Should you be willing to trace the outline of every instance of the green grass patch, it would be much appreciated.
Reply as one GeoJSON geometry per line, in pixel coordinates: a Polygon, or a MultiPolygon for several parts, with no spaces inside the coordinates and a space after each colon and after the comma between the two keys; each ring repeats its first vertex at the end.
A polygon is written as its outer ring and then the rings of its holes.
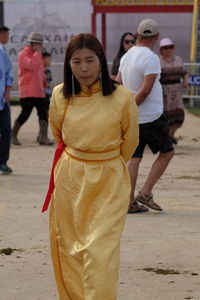
{"type": "Polygon", "coordinates": [[[11,96],[10,99],[10,104],[13,105],[19,105],[20,104],[19,99],[19,97],[17,96],[11,96]]]}
{"type": "Polygon", "coordinates": [[[188,111],[193,114],[199,117],[200,117],[200,107],[193,107],[195,108],[188,107],[186,106],[187,111],[188,111]]]}
{"type": "Polygon", "coordinates": [[[199,181],[200,180],[200,176],[180,176],[176,178],[179,179],[187,179],[198,180],[199,181]]]}

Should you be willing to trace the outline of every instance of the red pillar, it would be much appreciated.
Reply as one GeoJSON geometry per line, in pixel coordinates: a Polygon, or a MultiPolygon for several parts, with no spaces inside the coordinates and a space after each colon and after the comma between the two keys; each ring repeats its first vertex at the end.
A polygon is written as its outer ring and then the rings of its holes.
{"type": "Polygon", "coordinates": [[[104,49],[104,50],[106,54],[106,14],[104,13],[101,14],[102,28],[102,34],[101,32],[102,38],[101,36],[102,41],[102,45],[104,49]]]}
{"type": "Polygon", "coordinates": [[[93,24],[91,24],[92,34],[96,36],[96,13],[92,13],[91,19],[91,23],[93,24]]]}
{"type": "Polygon", "coordinates": [[[3,26],[4,24],[4,2],[3,1],[1,2],[0,0],[0,26],[3,26]]]}

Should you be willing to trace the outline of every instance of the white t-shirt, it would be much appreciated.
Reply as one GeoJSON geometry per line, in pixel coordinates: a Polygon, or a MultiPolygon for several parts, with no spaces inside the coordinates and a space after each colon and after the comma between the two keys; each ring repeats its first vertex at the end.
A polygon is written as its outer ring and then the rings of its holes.
{"type": "Polygon", "coordinates": [[[163,112],[163,99],[162,88],[160,82],[159,83],[161,69],[159,57],[152,51],[147,47],[134,46],[121,58],[119,70],[121,72],[123,85],[131,90],[135,94],[139,91],[142,85],[144,78],[144,76],[152,74],[157,74],[156,80],[150,93],[144,101],[138,106],[139,110],[139,123],[141,124],[154,121],[160,117],[163,112]]]}

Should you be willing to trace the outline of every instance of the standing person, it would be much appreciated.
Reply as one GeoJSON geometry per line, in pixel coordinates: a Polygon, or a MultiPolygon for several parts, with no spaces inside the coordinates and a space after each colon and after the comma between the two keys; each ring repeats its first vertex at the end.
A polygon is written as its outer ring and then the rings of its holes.
{"type": "Polygon", "coordinates": [[[48,125],[46,113],[45,93],[44,89],[46,84],[44,73],[44,66],[42,57],[41,52],[43,41],[44,41],[42,33],[32,32],[28,39],[29,45],[26,45],[23,50],[19,54],[18,58],[19,72],[19,90],[20,102],[22,109],[20,114],[16,120],[14,124],[12,135],[12,140],[13,144],[18,145],[22,145],[19,141],[17,136],[19,131],[21,127],[28,119],[34,107],[36,107],[39,119],[39,125],[41,133],[39,141],[39,144],[44,145],[52,145],[47,136],[47,131],[48,125]]]}
{"type": "Polygon", "coordinates": [[[186,71],[181,57],[174,55],[175,50],[175,46],[170,38],[165,38],[160,41],[160,52],[161,72],[161,76],[160,81],[163,87],[164,113],[168,119],[170,126],[170,135],[173,143],[177,145],[177,140],[175,137],[175,133],[177,129],[181,127],[184,121],[184,106],[182,96],[182,89],[187,87],[188,81],[188,76],[186,71]]]}
{"type": "Polygon", "coordinates": [[[7,44],[9,37],[9,28],[5,26],[1,26],[0,29],[0,172],[3,174],[12,174],[12,169],[6,164],[9,159],[10,148],[11,134],[11,125],[10,106],[9,104],[11,87],[13,82],[12,66],[8,54],[4,51],[3,45],[7,44]]]}
{"type": "MultiPolygon", "coordinates": [[[[50,217],[50,233],[52,256],[59,295],[61,300],[74,299],[78,300],[87,299],[117,299],[117,284],[119,264],[119,245],[128,207],[130,195],[130,180],[126,165],[138,143],[137,107],[131,92],[124,87],[116,84],[110,79],[105,56],[100,42],[92,34],[79,34],[71,39],[66,52],[64,67],[64,84],[59,85],[54,88],[50,105],[50,124],[57,143],[63,142],[64,149],[55,167],[55,187],[52,198],[50,217]]],[[[42,211],[47,209],[46,202],[42,211]]]]}
{"type": "Polygon", "coordinates": [[[120,44],[118,52],[115,58],[114,59],[112,68],[111,73],[111,77],[114,81],[117,75],[120,63],[121,57],[131,48],[135,45],[135,35],[134,35],[130,32],[125,32],[122,36],[120,42],[120,44]]]}
{"type": "Polygon", "coordinates": [[[147,210],[146,206],[155,210],[162,211],[162,209],[153,199],[152,189],[167,167],[174,154],[172,142],[169,135],[169,125],[163,113],[163,103],[162,88],[159,80],[161,71],[159,58],[152,50],[158,39],[159,35],[158,25],[153,19],[144,19],[139,25],[137,32],[137,38],[136,45],[125,54],[121,60],[119,73],[116,81],[122,81],[125,86],[132,90],[139,108],[139,124],[140,131],[139,144],[128,165],[132,185],[131,200],[128,213],[143,212],[147,210]],[[144,149],[147,144],[149,146],[153,154],[159,153],[151,168],[150,172],[143,186],[136,197],[134,198],[136,184],[140,162],[142,161],[144,149]],[[138,205],[140,203],[144,204],[145,206],[138,205]]]}
{"type": "Polygon", "coordinates": [[[46,104],[47,116],[48,114],[48,112],[50,103],[50,99],[52,92],[51,86],[52,80],[52,73],[50,68],[51,64],[51,54],[49,52],[45,51],[46,52],[42,52],[43,61],[44,65],[44,70],[46,82],[47,84],[45,88],[46,104]]]}
{"type": "MultiPolygon", "coordinates": [[[[49,67],[51,66],[51,55],[49,52],[45,51],[46,52],[42,52],[43,61],[44,65],[44,72],[46,81],[45,94],[45,101],[46,119],[46,120],[48,124],[49,112],[50,99],[52,92],[51,86],[52,80],[52,75],[51,71],[49,67]]],[[[42,140],[42,132],[43,126],[40,126],[39,133],[37,139],[37,140],[40,144],[42,140]]],[[[48,139],[48,145],[52,145],[55,143],[48,139]]],[[[48,130],[48,126],[47,129],[45,130],[48,130]]],[[[41,122],[43,122],[42,120],[41,122]]]]}

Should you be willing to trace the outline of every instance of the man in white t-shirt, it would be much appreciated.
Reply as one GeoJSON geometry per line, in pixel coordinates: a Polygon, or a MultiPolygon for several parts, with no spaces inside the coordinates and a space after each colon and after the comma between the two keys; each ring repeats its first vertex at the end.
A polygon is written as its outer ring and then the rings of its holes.
{"type": "Polygon", "coordinates": [[[119,72],[116,79],[131,90],[135,96],[135,99],[139,109],[139,119],[140,133],[139,144],[131,160],[129,161],[128,166],[131,179],[132,190],[131,195],[131,199],[128,213],[143,212],[148,211],[148,207],[158,211],[162,211],[162,209],[158,204],[154,202],[153,197],[152,190],[155,184],[164,172],[169,162],[173,158],[174,152],[172,142],[169,135],[169,125],[167,120],[163,114],[163,103],[162,88],[159,80],[161,71],[159,58],[152,50],[158,39],[159,35],[158,25],[153,19],[144,19],[139,25],[137,32],[137,39],[136,46],[133,47],[121,58],[119,72]],[[134,197],[135,188],[137,179],[140,162],[142,161],[143,153],[146,145],[148,145],[153,154],[159,153],[151,168],[151,169],[146,181],[136,197],[134,197]],[[138,202],[145,204],[141,206],[138,202]]]}

